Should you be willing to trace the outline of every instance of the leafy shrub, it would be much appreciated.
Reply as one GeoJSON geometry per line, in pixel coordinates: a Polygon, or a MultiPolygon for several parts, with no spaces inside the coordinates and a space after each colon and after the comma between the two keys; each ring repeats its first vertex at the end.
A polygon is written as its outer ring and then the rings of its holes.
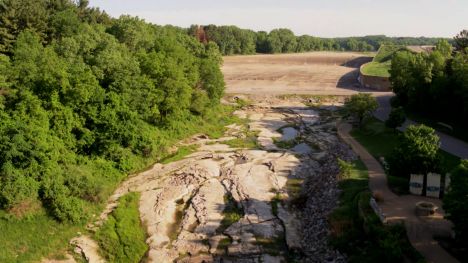
{"type": "Polygon", "coordinates": [[[340,171],[340,176],[345,179],[349,178],[351,175],[352,171],[355,167],[355,165],[353,163],[349,162],[347,162],[338,158],[339,159],[337,159],[340,171]]]}
{"type": "Polygon", "coordinates": [[[57,219],[61,221],[68,221],[73,223],[77,223],[86,217],[84,210],[84,201],[77,197],[71,196],[71,193],[68,187],[65,186],[64,179],[60,173],[55,175],[47,175],[42,182],[41,193],[42,198],[50,214],[57,219]]]}
{"type": "Polygon", "coordinates": [[[399,127],[405,122],[406,118],[406,116],[403,108],[402,107],[398,107],[396,108],[392,108],[388,119],[385,123],[385,124],[387,127],[395,129],[399,127]]]}
{"type": "Polygon", "coordinates": [[[412,174],[426,174],[430,172],[439,172],[441,158],[439,154],[439,150],[440,142],[439,138],[435,133],[434,129],[428,127],[423,125],[411,126],[399,137],[399,144],[388,159],[389,169],[390,176],[408,177],[412,174]]]}
{"type": "Polygon", "coordinates": [[[456,238],[459,244],[464,244],[464,249],[468,248],[468,202],[467,198],[468,194],[468,160],[463,160],[461,164],[451,172],[451,184],[450,189],[444,198],[444,202],[443,205],[448,215],[448,217],[454,224],[454,229],[456,234],[456,238]]]}
{"type": "Polygon", "coordinates": [[[0,181],[0,206],[5,208],[9,208],[13,206],[26,200],[36,200],[38,196],[39,183],[32,178],[22,175],[18,174],[14,174],[7,177],[0,181]]]}

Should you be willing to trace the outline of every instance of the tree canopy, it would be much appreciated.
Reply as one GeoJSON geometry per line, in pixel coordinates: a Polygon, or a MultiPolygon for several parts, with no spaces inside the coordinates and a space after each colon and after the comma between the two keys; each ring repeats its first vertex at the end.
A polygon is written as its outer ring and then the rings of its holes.
{"type": "Polygon", "coordinates": [[[345,108],[347,112],[356,118],[358,122],[359,126],[361,126],[364,119],[365,118],[371,115],[373,111],[374,111],[378,108],[378,104],[376,99],[370,94],[366,93],[361,93],[350,96],[352,97],[346,99],[345,104],[345,108]]]}
{"type": "Polygon", "coordinates": [[[439,137],[435,134],[435,130],[424,125],[413,125],[408,127],[404,133],[400,137],[399,144],[394,150],[392,154],[388,159],[389,167],[389,173],[394,176],[404,177],[408,178],[412,174],[426,174],[432,172],[440,172],[440,158],[439,153],[440,141],[439,137]]]}
{"type": "Polygon", "coordinates": [[[448,192],[445,196],[443,206],[448,215],[448,219],[454,223],[454,228],[456,235],[456,239],[459,244],[466,249],[466,244],[468,244],[468,205],[467,207],[466,202],[468,195],[468,160],[463,160],[461,164],[451,172],[451,184],[448,192]]]}
{"type": "Polygon", "coordinates": [[[452,48],[446,41],[442,40],[437,45],[435,50],[430,53],[413,53],[406,51],[397,52],[392,59],[390,80],[399,105],[412,112],[457,126],[468,127],[468,84],[468,54],[463,52],[452,52],[452,48]]]}
{"type": "Polygon", "coordinates": [[[40,200],[56,219],[78,222],[83,216],[87,202],[100,201],[108,190],[122,179],[122,174],[137,167],[141,158],[157,156],[167,144],[168,137],[183,133],[186,124],[198,120],[217,105],[224,89],[224,81],[220,70],[221,56],[217,46],[212,44],[204,45],[179,28],[156,26],[136,17],[124,16],[111,20],[105,13],[87,7],[87,1],[53,0],[4,0],[0,6],[0,87],[0,207],[9,209],[29,200],[40,200]]]}

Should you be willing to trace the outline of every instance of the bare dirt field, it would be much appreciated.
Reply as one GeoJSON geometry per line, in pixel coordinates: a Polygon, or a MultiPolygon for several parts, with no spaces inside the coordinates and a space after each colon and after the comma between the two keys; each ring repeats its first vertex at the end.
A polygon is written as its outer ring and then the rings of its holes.
{"type": "Polygon", "coordinates": [[[224,64],[222,68],[227,86],[226,92],[232,94],[245,94],[262,95],[269,94],[273,95],[286,94],[342,95],[347,95],[355,93],[357,91],[367,91],[360,88],[358,81],[358,70],[361,65],[372,60],[371,56],[365,54],[349,52],[313,52],[311,53],[271,55],[234,56],[224,57],[224,64]]]}

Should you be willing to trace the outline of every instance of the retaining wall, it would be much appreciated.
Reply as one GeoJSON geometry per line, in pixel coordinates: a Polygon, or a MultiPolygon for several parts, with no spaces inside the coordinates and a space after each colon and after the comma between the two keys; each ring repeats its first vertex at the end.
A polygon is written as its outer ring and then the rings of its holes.
{"type": "Polygon", "coordinates": [[[371,76],[363,74],[362,69],[366,64],[365,64],[360,67],[359,81],[362,88],[370,89],[380,91],[391,91],[391,85],[390,81],[388,77],[385,77],[371,76]]]}

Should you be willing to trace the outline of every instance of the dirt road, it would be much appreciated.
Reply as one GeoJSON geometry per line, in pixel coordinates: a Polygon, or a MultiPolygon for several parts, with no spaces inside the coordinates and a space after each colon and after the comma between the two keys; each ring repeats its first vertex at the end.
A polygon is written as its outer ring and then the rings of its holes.
{"type": "Polygon", "coordinates": [[[370,91],[361,89],[357,80],[358,76],[358,70],[361,65],[370,61],[372,57],[361,53],[345,52],[312,52],[314,53],[270,55],[238,56],[230,56],[224,58],[224,64],[222,68],[227,86],[226,93],[256,94],[270,94],[274,95],[283,94],[305,94],[328,95],[347,95],[356,93],[358,91],[370,91]]]}

